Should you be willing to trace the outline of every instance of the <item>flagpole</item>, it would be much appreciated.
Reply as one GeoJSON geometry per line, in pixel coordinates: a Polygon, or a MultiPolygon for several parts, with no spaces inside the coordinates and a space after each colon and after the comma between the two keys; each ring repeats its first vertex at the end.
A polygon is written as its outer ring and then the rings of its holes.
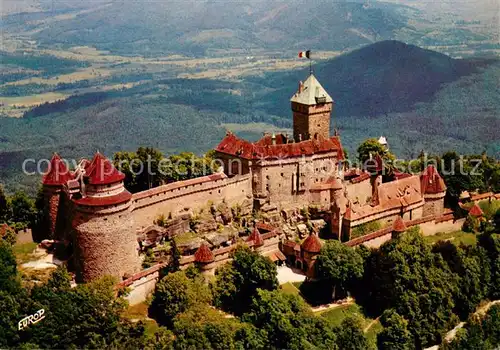
{"type": "MultiPolygon", "coordinates": [[[[310,68],[310,75],[314,74],[313,73],[312,66],[312,60],[309,56],[310,68]]],[[[310,54],[309,55],[310,57],[310,54]]]]}

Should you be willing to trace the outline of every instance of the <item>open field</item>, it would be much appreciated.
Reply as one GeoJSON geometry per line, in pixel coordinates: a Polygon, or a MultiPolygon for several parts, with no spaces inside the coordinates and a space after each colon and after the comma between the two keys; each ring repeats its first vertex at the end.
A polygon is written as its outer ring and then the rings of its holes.
{"type": "Polygon", "coordinates": [[[430,236],[425,236],[424,238],[426,242],[433,244],[439,241],[450,241],[457,245],[463,244],[466,245],[474,245],[477,240],[476,234],[472,233],[468,233],[461,231],[457,231],[453,232],[443,233],[438,233],[434,235],[430,236]]]}

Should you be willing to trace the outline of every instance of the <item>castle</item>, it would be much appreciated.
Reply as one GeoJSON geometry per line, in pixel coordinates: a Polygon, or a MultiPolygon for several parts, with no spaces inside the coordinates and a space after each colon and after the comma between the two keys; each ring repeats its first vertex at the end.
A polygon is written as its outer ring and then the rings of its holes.
{"type": "MultiPolygon", "coordinates": [[[[43,179],[45,229],[49,237],[68,242],[73,248],[73,261],[78,281],[88,281],[104,275],[111,275],[122,278],[140,271],[139,245],[140,237],[159,215],[181,216],[190,210],[198,210],[210,203],[224,203],[229,206],[237,205],[248,210],[272,212],[284,215],[289,211],[313,205],[321,211],[329,224],[331,237],[345,241],[350,239],[353,228],[375,220],[391,226],[398,216],[410,221],[429,215],[441,215],[444,207],[445,186],[437,171],[431,165],[420,176],[394,172],[390,182],[382,182],[383,165],[379,157],[375,157],[369,169],[343,169],[344,152],[338,135],[330,136],[330,121],[334,102],[312,73],[304,83],[300,82],[297,92],[290,98],[293,115],[293,137],[281,134],[266,135],[257,142],[246,141],[229,132],[215,149],[216,158],[223,164],[223,171],[208,176],[171,183],[133,194],[124,187],[124,175],[115,168],[111,162],[98,152],[91,161],[82,159],[74,171],[70,171],[60,157],[55,154],[43,179]]],[[[212,262],[214,257],[205,246],[195,259],[212,262]]],[[[312,248],[307,244],[305,249],[318,249],[316,242],[311,240],[312,248]]]]}

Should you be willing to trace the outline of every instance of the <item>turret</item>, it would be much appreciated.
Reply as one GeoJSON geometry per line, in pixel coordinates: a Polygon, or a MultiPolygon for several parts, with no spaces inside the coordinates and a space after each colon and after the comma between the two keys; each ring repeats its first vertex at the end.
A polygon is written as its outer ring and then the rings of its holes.
{"type": "Polygon", "coordinates": [[[331,114],[333,106],[333,100],[330,96],[317,80],[312,73],[304,83],[300,82],[298,90],[291,98],[291,106],[293,114],[293,129],[295,142],[298,142],[312,138],[317,135],[325,138],[329,138],[330,122],[331,114]]]}
{"type": "Polygon", "coordinates": [[[403,233],[407,230],[407,228],[401,216],[397,216],[397,217],[393,223],[392,230],[392,239],[397,238],[403,233]]]}
{"type": "Polygon", "coordinates": [[[212,252],[208,246],[204,241],[195,253],[194,258],[195,262],[199,268],[204,274],[208,274],[211,268],[210,264],[212,264],[215,260],[214,254],[212,252]]]}
{"type": "Polygon", "coordinates": [[[438,216],[442,215],[444,208],[444,199],[446,192],[446,188],[445,184],[443,180],[436,169],[433,165],[429,165],[422,173],[420,176],[421,184],[421,192],[423,195],[425,202],[423,209],[423,216],[434,215],[438,216]]]}
{"type": "Polygon", "coordinates": [[[66,164],[57,153],[54,153],[48,167],[47,171],[43,177],[42,184],[44,203],[43,222],[37,230],[35,240],[40,241],[47,238],[52,239],[62,239],[64,235],[64,224],[65,216],[63,215],[64,199],[64,195],[63,188],[67,182],[74,179],[66,164]]]}
{"type": "Polygon", "coordinates": [[[75,264],[77,268],[77,278],[82,281],[88,281],[106,275],[111,275],[120,279],[126,274],[136,273],[140,268],[137,239],[133,226],[131,213],[132,195],[125,189],[123,181],[125,176],[115,168],[111,162],[98,152],[89,164],[85,164],[81,178],[81,194],[72,198],[75,209],[73,224],[75,231],[75,264]]]}

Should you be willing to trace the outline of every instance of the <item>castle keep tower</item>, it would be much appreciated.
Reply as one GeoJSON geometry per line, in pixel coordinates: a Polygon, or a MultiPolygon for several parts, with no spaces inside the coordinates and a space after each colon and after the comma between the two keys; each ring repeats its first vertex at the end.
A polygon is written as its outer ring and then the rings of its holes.
{"type": "Polygon", "coordinates": [[[293,135],[296,142],[313,138],[317,135],[323,136],[325,139],[329,138],[330,124],[330,119],[333,106],[333,100],[312,73],[304,83],[300,82],[298,90],[291,99],[291,106],[293,113],[293,135]]]}
{"type": "Polygon", "coordinates": [[[61,214],[61,210],[64,201],[63,188],[67,181],[71,180],[73,176],[64,162],[56,152],[49,163],[48,172],[44,175],[42,182],[43,186],[44,210],[44,223],[43,227],[45,232],[38,232],[36,239],[41,241],[46,238],[55,239],[62,239],[62,231],[64,228],[64,218],[61,214]]]}
{"type": "Polygon", "coordinates": [[[88,281],[106,275],[111,275],[121,279],[126,274],[131,274],[139,271],[140,267],[136,234],[133,228],[131,213],[131,194],[124,187],[123,180],[125,176],[114,167],[111,162],[100,153],[96,153],[91,163],[84,165],[81,176],[81,191],[73,196],[72,200],[75,206],[75,212],[73,220],[75,247],[75,260],[77,271],[77,280],[82,281],[88,281]]]}

